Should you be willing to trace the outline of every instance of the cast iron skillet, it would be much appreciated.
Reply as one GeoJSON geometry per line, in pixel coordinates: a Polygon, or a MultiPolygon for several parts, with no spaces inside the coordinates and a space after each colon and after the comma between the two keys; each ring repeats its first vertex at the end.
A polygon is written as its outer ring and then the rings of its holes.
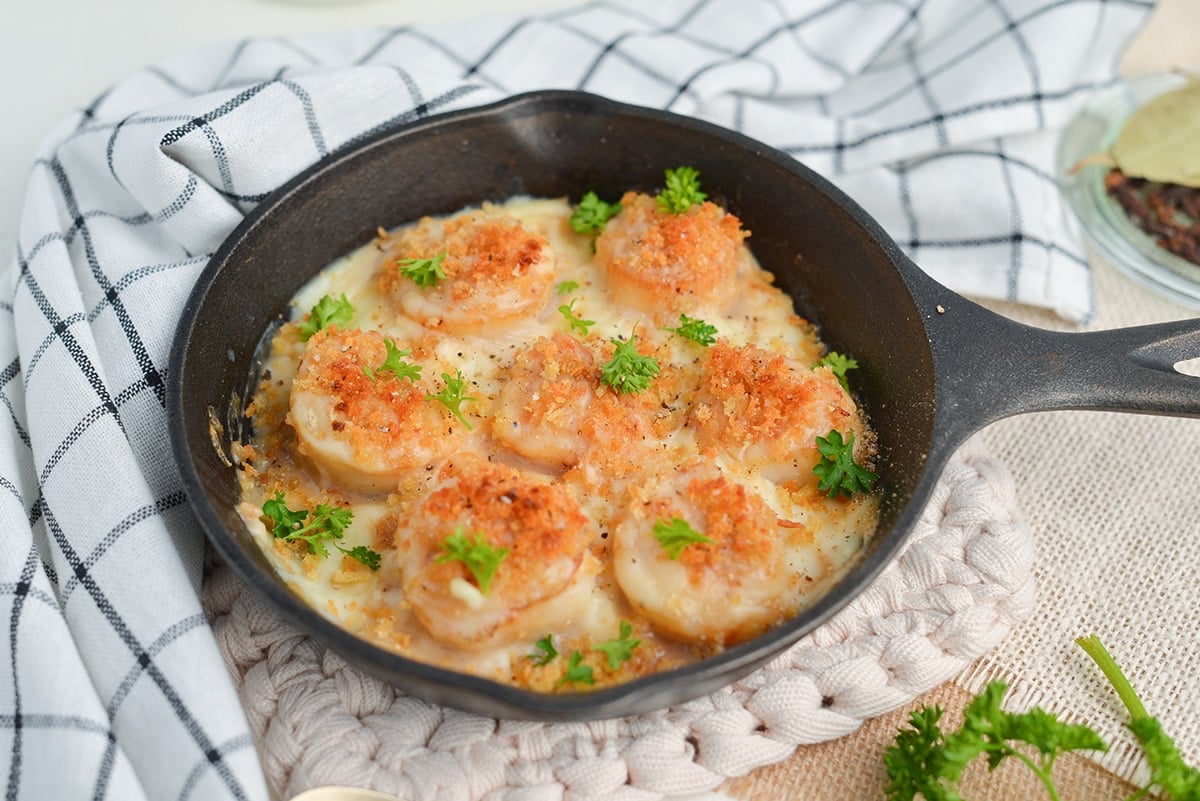
{"type": "Polygon", "coordinates": [[[975,305],[926,277],[859,206],[793,158],[732,132],[695,120],[574,92],[524,94],[490,106],[427,119],[380,134],[324,159],[263,201],[221,246],[202,273],[184,310],[172,353],[168,398],[172,447],[194,510],[219,554],[291,621],[358,666],[423,699],[493,716],[550,720],[591,719],[647,712],[712,691],[765,663],[855,597],[894,556],[919,515],[948,457],[967,436],[990,422],[1022,411],[1092,408],[1200,417],[1200,381],[1174,371],[1173,364],[1200,354],[1200,320],[1084,334],[1059,334],[1017,324],[975,305]],[[828,345],[859,360],[852,382],[878,432],[880,486],[886,497],[882,522],[867,553],[834,589],[787,624],[701,663],[588,694],[541,695],[410,661],[352,636],[312,611],[277,579],[234,510],[239,494],[227,451],[245,424],[242,411],[257,341],[285,313],[290,296],[321,267],[373,238],[377,229],[520,194],[577,199],[589,188],[610,199],[629,187],[658,188],[666,167],[696,166],[706,188],[745,221],[754,253],[807,317],[817,322],[828,345]]]}

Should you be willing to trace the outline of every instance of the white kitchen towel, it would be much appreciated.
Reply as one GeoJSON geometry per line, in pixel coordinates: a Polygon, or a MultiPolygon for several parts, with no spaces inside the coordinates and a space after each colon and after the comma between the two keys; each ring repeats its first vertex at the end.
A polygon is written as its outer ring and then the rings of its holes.
{"type": "MultiPolygon", "coordinates": [[[[622,0],[589,4],[536,16],[287,39],[255,39],[184,55],[128,77],[53,131],[34,162],[15,256],[0,276],[0,589],[8,655],[0,682],[0,750],[8,798],[263,798],[266,793],[252,737],[200,603],[203,539],[187,507],[166,441],[163,387],[171,338],[184,299],[211,251],[262,197],[317,159],[387,126],[537,88],[576,88],[709,119],[786,149],[849,190],[932,273],[958,290],[1053,307],[1074,320],[1091,316],[1091,291],[1083,255],[1064,232],[1050,163],[1054,131],[1093,87],[1111,80],[1119,48],[1152,6],[1135,0],[663,0],[654,4],[622,0]]],[[[977,631],[983,647],[995,629],[977,631]]]]}

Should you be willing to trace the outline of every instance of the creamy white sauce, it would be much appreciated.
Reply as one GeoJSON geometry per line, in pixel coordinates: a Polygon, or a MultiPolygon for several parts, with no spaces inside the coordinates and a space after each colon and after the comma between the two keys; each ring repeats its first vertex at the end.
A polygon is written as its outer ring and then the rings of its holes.
{"type": "MultiPolygon", "coordinates": [[[[387,493],[367,494],[336,487],[337,470],[317,470],[294,454],[295,439],[284,422],[291,386],[306,345],[295,337],[295,327],[322,296],[346,296],[355,309],[354,319],[341,328],[374,329],[402,343],[424,343],[423,376],[440,388],[442,373],[464,375],[472,401],[461,408],[474,430],[466,434],[461,449],[491,457],[548,483],[563,481],[560,470],[549,469],[499,446],[489,433],[489,415],[516,354],[538,339],[569,330],[559,307],[574,301],[573,314],[594,322],[587,341],[598,343],[635,336],[659,344],[659,360],[687,372],[699,369],[704,351],[698,345],[660,329],[642,313],[612,303],[603,272],[594,264],[591,240],[572,232],[566,222],[572,210],[563,199],[516,198],[501,209],[547,239],[557,256],[554,288],[537,314],[508,326],[456,335],[434,332],[406,316],[378,286],[377,271],[391,267],[385,255],[398,232],[340,258],[306,284],[293,298],[293,322],[284,326],[261,366],[267,379],[252,408],[259,436],[243,460],[255,469],[244,474],[241,513],[257,543],[289,586],[314,609],[352,632],[418,660],[540,689],[556,689],[553,670],[543,682],[527,658],[535,641],[548,633],[579,649],[614,638],[622,620],[634,620],[645,651],[657,655],[636,669],[653,670],[690,660],[721,646],[715,641],[697,648],[658,633],[628,605],[608,566],[602,564],[593,584],[565,593],[579,595],[578,613],[553,632],[531,631],[519,642],[465,652],[438,642],[413,614],[394,575],[405,556],[384,552],[384,570],[368,571],[330,545],[331,556],[323,560],[275,539],[263,524],[262,505],[278,487],[285,487],[291,509],[323,501],[353,507],[354,519],[337,546],[380,548],[377,526],[395,512],[387,493]]],[[[707,453],[721,470],[755,492],[778,518],[808,526],[812,541],[790,543],[783,549],[784,569],[794,577],[795,596],[784,600],[793,613],[817,595],[857,557],[875,527],[876,505],[870,498],[813,502],[813,492],[798,493],[741,464],[733,453],[707,453]]],[[[770,285],[770,277],[759,269],[746,250],[740,274],[742,282],[726,312],[688,312],[716,326],[721,339],[735,346],[750,344],[810,362],[821,351],[812,329],[794,315],[789,297],[770,285]]],[[[571,478],[581,509],[596,523],[599,538],[607,537],[622,510],[614,508],[614,492],[587,493],[587,479],[571,478]]],[[[698,452],[695,430],[687,425],[673,428],[651,451],[681,462],[698,452]]],[[[482,609],[487,600],[475,584],[456,577],[444,589],[468,613],[482,609]]],[[[405,497],[419,499],[434,479],[434,464],[412,470],[405,497]]],[[[617,482],[619,498],[651,479],[649,474],[617,482]]],[[[608,546],[598,538],[594,551],[602,556],[608,546]]],[[[618,682],[634,675],[628,672],[607,678],[618,682]]],[[[597,395],[613,391],[600,385],[593,390],[597,395]]],[[[628,443],[612,442],[618,452],[628,443]]],[[[678,563],[663,566],[677,572],[678,563]]]]}

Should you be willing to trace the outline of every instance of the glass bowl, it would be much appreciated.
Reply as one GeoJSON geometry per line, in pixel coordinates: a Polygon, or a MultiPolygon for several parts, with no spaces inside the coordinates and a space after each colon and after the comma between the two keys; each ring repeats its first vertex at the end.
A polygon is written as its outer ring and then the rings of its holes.
{"type": "Polygon", "coordinates": [[[1156,96],[1182,86],[1186,79],[1180,75],[1155,74],[1122,81],[1096,93],[1065,128],[1059,142],[1056,159],[1056,169],[1062,191],[1079,222],[1083,239],[1111,264],[1134,280],[1156,292],[1189,307],[1200,308],[1200,266],[1177,256],[1157,244],[1154,238],[1140,229],[1117,201],[1107,193],[1104,182],[1109,166],[1091,165],[1072,173],[1072,167],[1086,157],[1109,149],[1129,115],[1143,103],[1156,96]]]}

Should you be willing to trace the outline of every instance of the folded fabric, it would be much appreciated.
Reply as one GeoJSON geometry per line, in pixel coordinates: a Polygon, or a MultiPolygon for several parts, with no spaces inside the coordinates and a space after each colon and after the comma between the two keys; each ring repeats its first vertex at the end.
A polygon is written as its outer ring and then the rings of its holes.
{"type": "Polygon", "coordinates": [[[254,742],[199,601],[204,539],[190,514],[165,439],[164,387],[170,343],[182,305],[207,256],[261,198],[314,161],[385,127],[535,88],[575,88],[701,117],[743,131],[802,159],[848,189],[930,273],[961,291],[1043,305],[1080,321],[1092,312],[1087,263],[1063,227],[1051,164],[1054,130],[1094,85],[1110,80],[1119,45],[1142,22],[1148,2],[992,0],[965,8],[959,1],[669,0],[654,3],[598,2],[544,15],[289,39],[256,39],[188,54],[128,77],[52,133],[33,166],[16,256],[0,277],[0,517],[4,532],[0,590],[9,624],[8,665],[0,682],[0,721],[8,742],[1,752],[11,798],[266,798],[254,742]]]}

